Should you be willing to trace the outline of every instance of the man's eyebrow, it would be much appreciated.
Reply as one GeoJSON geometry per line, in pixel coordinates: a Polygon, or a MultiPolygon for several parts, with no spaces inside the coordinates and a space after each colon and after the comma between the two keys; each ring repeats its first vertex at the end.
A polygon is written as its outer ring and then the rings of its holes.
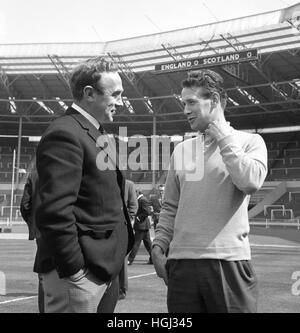
{"type": "Polygon", "coordinates": [[[182,99],[182,102],[188,103],[186,102],[194,102],[198,100],[195,98],[188,98],[186,99],[182,99]]]}
{"type": "Polygon", "coordinates": [[[123,90],[116,90],[118,91],[114,91],[112,95],[115,96],[120,94],[123,93],[123,90]]]}

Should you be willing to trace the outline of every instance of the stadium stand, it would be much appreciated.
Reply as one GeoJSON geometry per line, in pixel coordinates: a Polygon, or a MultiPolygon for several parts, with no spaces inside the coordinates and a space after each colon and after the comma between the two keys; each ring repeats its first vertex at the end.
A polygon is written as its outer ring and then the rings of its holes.
{"type": "MultiPolygon", "coordinates": [[[[187,62],[191,59],[215,59],[229,53],[240,54],[244,51],[251,54],[250,60],[216,64],[212,68],[224,77],[229,98],[225,116],[235,128],[259,133],[264,137],[268,150],[268,176],[262,189],[251,196],[249,204],[249,216],[252,224],[260,224],[264,226],[285,225],[299,226],[300,208],[300,128],[299,108],[300,98],[299,56],[300,44],[299,17],[300,3],[285,9],[237,19],[151,35],[103,43],[84,43],[1,45],[0,70],[0,196],[0,220],[5,221],[12,213],[13,221],[20,220],[18,207],[26,177],[32,166],[38,140],[51,120],[62,114],[72,101],[68,83],[70,71],[77,61],[104,54],[118,62],[124,86],[124,108],[115,118],[114,124],[106,124],[107,131],[118,135],[121,127],[126,129],[127,136],[144,135],[150,148],[152,137],[165,135],[171,139],[170,152],[174,149],[176,137],[191,134],[180,99],[180,83],[185,76],[187,62]],[[11,209],[11,190],[14,149],[16,153],[16,170],[13,204],[11,209]],[[180,61],[185,70],[173,70],[180,61]],[[21,169],[25,169],[27,174],[17,173],[21,169]]],[[[158,170],[151,170],[152,157],[146,159],[147,167],[137,170],[127,170],[126,175],[146,191],[151,192],[156,184],[165,182],[167,166],[162,164],[164,152],[159,148],[154,155],[159,162],[158,170]]],[[[130,147],[128,155],[136,148],[130,147]]]]}

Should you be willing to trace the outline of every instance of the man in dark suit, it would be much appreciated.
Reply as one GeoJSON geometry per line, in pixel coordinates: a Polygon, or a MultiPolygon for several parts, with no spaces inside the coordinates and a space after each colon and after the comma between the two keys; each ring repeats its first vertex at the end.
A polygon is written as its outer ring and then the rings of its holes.
{"type": "Polygon", "coordinates": [[[152,216],[153,220],[154,229],[156,229],[156,226],[159,220],[159,216],[162,206],[164,190],[164,185],[162,184],[161,183],[158,187],[158,193],[156,196],[155,194],[150,196],[150,202],[153,208],[153,212],[152,216]]]}
{"type": "Polygon", "coordinates": [[[34,271],[42,274],[45,292],[45,312],[97,312],[98,306],[107,288],[118,275],[127,253],[131,250],[133,242],[133,233],[123,197],[125,180],[116,163],[117,159],[109,153],[115,151],[114,142],[104,133],[103,123],[112,121],[117,107],[122,105],[121,95],[123,91],[122,82],[117,70],[117,65],[102,57],[86,60],[73,70],[70,81],[74,102],[65,115],[53,121],[44,134],[37,148],[37,168],[39,180],[39,191],[41,202],[36,215],[36,222],[41,234],[36,257],[34,271]],[[107,166],[103,155],[110,162],[107,166]]]}
{"type": "Polygon", "coordinates": [[[128,259],[128,263],[130,266],[133,262],[140,246],[142,240],[145,246],[145,247],[149,254],[149,259],[148,263],[152,265],[151,250],[152,245],[150,235],[150,230],[149,232],[151,226],[149,218],[153,210],[148,199],[144,196],[142,191],[138,189],[137,191],[138,195],[137,200],[138,198],[138,208],[134,222],[135,237],[134,244],[133,248],[129,255],[128,259]]]}
{"type": "MultiPolygon", "coordinates": [[[[36,226],[35,216],[37,207],[40,203],[40,199],[37,188],[38,184],[38,177],[37,172],[35,166],[28,176],[25,184],[21,201],[20,208],[21,214],[28,227],[29,233],[29,240],[35,240],[38,245],[40,234],[36,226]]],[[[43,289],[42,278],[39,273],[38,278],[39,278],[38,289],[38,304],[39,312],[42,313],[44,312],[44,293],[43,289]]]]}

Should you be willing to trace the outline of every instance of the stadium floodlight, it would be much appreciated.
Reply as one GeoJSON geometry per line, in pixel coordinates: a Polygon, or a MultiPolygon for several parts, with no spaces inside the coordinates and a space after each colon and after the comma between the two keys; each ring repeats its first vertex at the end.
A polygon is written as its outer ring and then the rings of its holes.
{"type": "Polygon", "coordinates": [[[122,97],[123,101],[123,102],[129,112],[129,113],[133,114],[131,113],[135,113],[133,108],[130,102],[126,96],[124,96],[122,97]]]}
{"type": "Polygon", "coordinates": [[[29,138],[29,142],[39,142],[41,138],[41,136],[29,136],[28,140],[29,138]]]}
{"type": "Polygon", "coordinates": [[[182,142],[183,141],[183,137],[179,135],[174,135],[172,136],[171,137],[171,142],[182,142]]]}
{"type": "Polygon", "coordinates": [[[187,132],[183,135],[186,136],[197,136],[198,134],[198,132],[187,132]]]}
{"type": "Polygon", "coordinates": [[[173,94],[174,98],[181,102],[182,102],[182,100],[181,96],[177,94],[173,94]]]}
{"type": "Polygon", "coordinates": [[[151,101],[148,96],[144,96],[144,97],[148,111],[150,112],[148,113],[153,113],[153,107],[151,101]]]}
{"type": "Polygon", "coordinates": [[[58,97],[56,97],[56,99],[60,106],[65,110],[69,109],[68,108],[68,106],[58,97]]]}
{"type": "Polygon", "coordinates": [[[300,87],[300,79],[297,79],[293,80],[293,82],[299,89],[300,87]]]}
{"type": "Polygon", "coordinates": [[[280,90],[279,93],[282,97],[287,98],[288,98],[288,94],[285,92],[280,90]]]}
{"type": "Polygon", "coordinates": [[[14,101],[15,99],[15,97],[9,97],[10,109],[11,113],[15,113],[17,112],[16,107],[16,105],[14,101]]]}
{"type": "Polygon", "coordinates": [[[256,104],[260,104],[260,101],[259,101],[253,96],[248,92],[246,90],[239,88],[237,89],[240,93],[241,94],[247,98],[251,103],[256,104]]]}
{"type": "Polygon", "coordinates": [[[239,106],[239,103],[234,100],[230,97],[228,97],[228,100],[235,106],[239,106]]]}
{"type": "Polygon", "coordinates": [[[45,110],[49,113],[52,114],[54,114],[54,111],[52,110],[44,104],[44,101],[43,103],[40,99],[39,101],[36,97],[31,98],[45,110]]]}
{"type": "Polygon", "coordinates": [[[124,136],[116,135],[114,136],[117,137],[120,141],[127,142],[129,141],[128,137],[124,136]]]}

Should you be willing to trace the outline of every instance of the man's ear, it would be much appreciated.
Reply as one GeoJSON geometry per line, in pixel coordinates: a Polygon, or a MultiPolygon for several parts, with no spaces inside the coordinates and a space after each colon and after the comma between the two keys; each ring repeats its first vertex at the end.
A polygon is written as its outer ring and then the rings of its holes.
{"type": "Polygon", "coordinates": [[[220,95],[216,92],[215,91],[212,95],[212,105],[213,103],[215,108],[220,102],[220,95]]]}
{"type": "Polygon", "coordinates": [[[94,96],[94,90],[92,86],[85,86],[83,89],[83,97],[88,100],[93,100],[94,96]]]}
{"type": "Polygon", "coordinates": [[[215,109],[220,102],[220,97],[218,93],[214,92],[211,97],[211,112],[215,109]]]}

